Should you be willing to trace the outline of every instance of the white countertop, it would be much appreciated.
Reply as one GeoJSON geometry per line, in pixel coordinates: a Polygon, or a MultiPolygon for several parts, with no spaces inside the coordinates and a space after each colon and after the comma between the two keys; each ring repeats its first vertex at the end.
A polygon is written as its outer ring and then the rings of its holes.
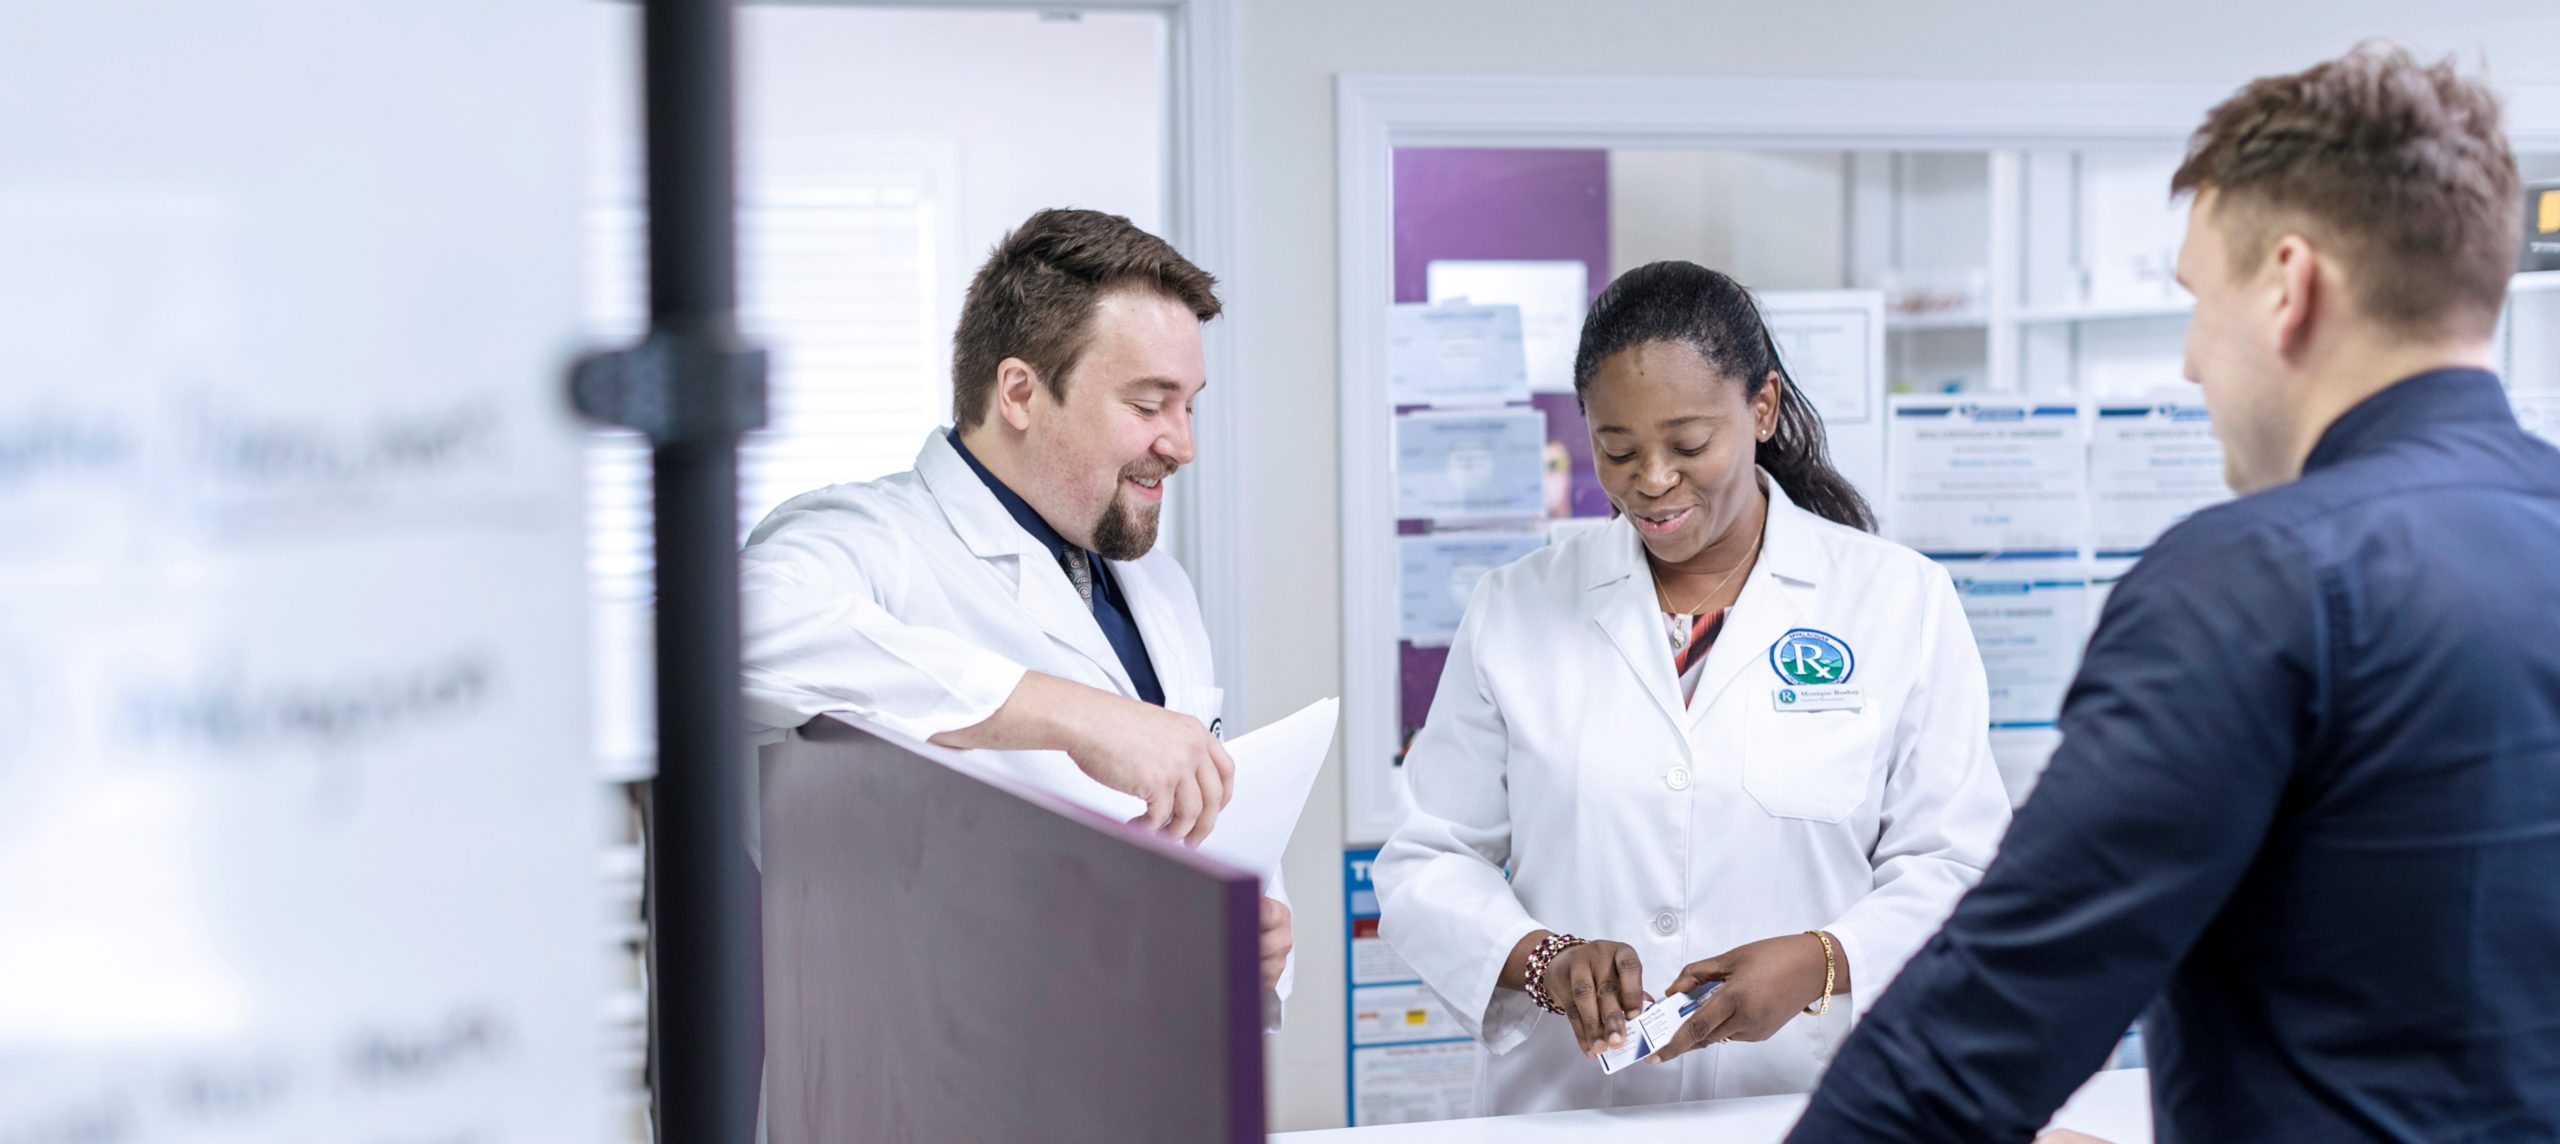
{"type": "MultiPolygon", "coordinates": [[[[1663,1138],[1708,1139],[1698,1129],[1712,1129],[1712,1139],[1723,1144],[1776,1144],[1795,1123],[1808,1098],[1791,1095],[1600,1110],[1590,1110],[1275,1134],[1271,1144],[1511,1144],[1534,1141],[1544,1144],[1626,1144],[1630,1141],[1663,1138]]],[[[2098,1073],[2056,1116],[2052,1126],[2076,1130],[2118,1144],[2149,1144],[2152,1138],[2147,1071],[2130,1069],[2098,1073]]]]}

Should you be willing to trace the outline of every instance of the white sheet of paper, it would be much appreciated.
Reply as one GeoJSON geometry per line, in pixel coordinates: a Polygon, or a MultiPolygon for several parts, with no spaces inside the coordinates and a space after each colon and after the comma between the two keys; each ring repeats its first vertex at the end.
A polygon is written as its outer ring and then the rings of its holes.
{"type": "Polygon", "coordinates": [[[1572,364],[1590,295],[1588,266],[1579,260],[1537,261],[1491,261],[1445,260],[1430,262],[1426,268],[1426,295],[1433,304],[1462,299],[1474,304],[1509,304],[1520,308],[1529,387],[1536,392],[1572,392],[1572,364]]]}
{"type": "Polygon", "coordinates": [[[2023,729],[2053,725],[2089,634],[2089,586],[2086,570],[2075,561],[1981,562],[1954,563],[1949,566],[1984,665],[1989,687],[1989,721],[1995,729],[2023,729]]]}
{"type": "Polygon", "coordinates": [[[1417,412],[1398,416],[1395,423],[1396,511],[1398,519],[1537,519],[1544,516],[1545,417],[1534,408],[1478,413],[1417,412]]]}
{"type": "Polygon", "coordinates": [[[1445,533],[1398,537],[1399,575],[1399,635],[1403,640],[1425,645],[1446,643],[1455,635],[1476,582],[1490,571],[1526,556],[1546,544],[1543,533],[1515,534],[1445,533]]]}
{"type": "Polygon", "coordinates": [[[2147,548],[2161,533],[2198,510],[2227,499],[2232,495],[2224,481],[2222,448],[2212,435],[2209,414],[2200,402],[2166,402],[2154,404],[2108,403],[2098,406],[2091,424],[2090,472],[2094,545],[2099,551],[2132,552],[2147,548]]]}
{"type": "Polygon", "coordinates": [[[1894,539],[1929,553],[2004,553],[2057,550],[2078,556],[2088,528],[2087,497],[2088,452],[2077,406],[1935,395],[1895,397],[1891,402],[1889,529],[1894,539]]]}
{"type": "Polygon", "coordinates": [[[1388,373],[1391,404],[1399,406],[1445,404],[1499,404],[1528,400],[1529,392],[1520,307],[1506,304],[1460,305],[1407,304],[1390,307],[1388,373]]]}
{"type": "Polygon", "coordinates": [[[1827,428],[1871,420],[1882,393],[1883,373],[1880,360],[1883,301],[1880,291],[1772,292],[1761,297],[1762,312],[1788,374],[1820,414],[1827,428]]]}
{"type": "Polygon", "coordinates": [[[1198,852],[1261,876],[1266,885],[1277,878],[1285,849],[1332,743],[1339,710],[1339,698],[1327,698],[1224,744],[1235,765],[1235,785],[1229,803],[1198,852]]]}
{"type": "Polygon", "coordinates": [[[1874,504],[1882,504],[1886,483],[1884,294],[1880,291],[1766,291],[1757,299],[1787,372],[1824,422],[1827,448],[1834,467],[1874,504]]]}

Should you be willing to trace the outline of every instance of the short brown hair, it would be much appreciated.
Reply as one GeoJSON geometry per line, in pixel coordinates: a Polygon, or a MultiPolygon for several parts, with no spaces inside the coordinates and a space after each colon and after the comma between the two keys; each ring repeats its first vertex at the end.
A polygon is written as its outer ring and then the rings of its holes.
{"type": "Polygon", "coordinates": [[[1036,213],[997,245],[970,285],[953,341],[954,423],[960,429],[974,428],[986,415],[1000,364],[1008,358],[1020,358],[1036,371],[1054,396],[1064,398],[1066,380],[1090,339],[1090,316],[1098,298],[1115,288],[1149,289],[1186,305],[1202,323],[1221,314],[1214,277],[1185,259],[1171,245],[1118,216],[1090,210],[1050,209],[1036,213]]]}
{"type": "Polygon", "coordinates": [[[2502,125],[2499,97],[2483,84],[2459,76],[2450,60],[2423,66],[2403,47],[2369,41],[2344,56],[2297,73],[2256,79],[2209,113],[2172,180],[2173,195],[2212,189],[2235,272],[2256,268],[2287,229],[2331,246],[2352,268],[2351,293],[2361,311],[2410,337],[2485,336],[2494,328],[2517,256],[2521,219],[2519,175],[2502,125]]]}

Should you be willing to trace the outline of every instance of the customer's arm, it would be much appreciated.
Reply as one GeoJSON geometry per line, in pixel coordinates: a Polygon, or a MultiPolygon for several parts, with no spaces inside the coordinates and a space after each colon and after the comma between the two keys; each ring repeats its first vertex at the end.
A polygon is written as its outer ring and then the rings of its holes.
{"type": "Polygon", "coordinates": [[[2312,571],[2281,534],[2234,528],[2202,518],[2164,540],[2111,599],[2062,714],[2063,743],[1984,878],[1875,1005],[1832,1065],[1791,1139],[1801,1141],[2027,1140],[2091,1072],[2171,974],[2250,866],[2275,813],[2315,709],[2317,639],[2312,571]]]}

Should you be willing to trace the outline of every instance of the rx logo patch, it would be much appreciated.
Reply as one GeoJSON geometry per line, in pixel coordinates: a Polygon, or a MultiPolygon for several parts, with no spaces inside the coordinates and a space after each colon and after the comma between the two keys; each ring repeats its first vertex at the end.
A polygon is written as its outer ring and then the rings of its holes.
{"type": "Polygon", "coordinates": [[[1826,633],[1811,629],[1796,629],[1788,632],[1771,646],[1769,656],[1772,667],[1785,682],[1804,687],[1830,686],[1846,683],[1855,671],[1854,655],[1844,642],[1826,633]]]}

